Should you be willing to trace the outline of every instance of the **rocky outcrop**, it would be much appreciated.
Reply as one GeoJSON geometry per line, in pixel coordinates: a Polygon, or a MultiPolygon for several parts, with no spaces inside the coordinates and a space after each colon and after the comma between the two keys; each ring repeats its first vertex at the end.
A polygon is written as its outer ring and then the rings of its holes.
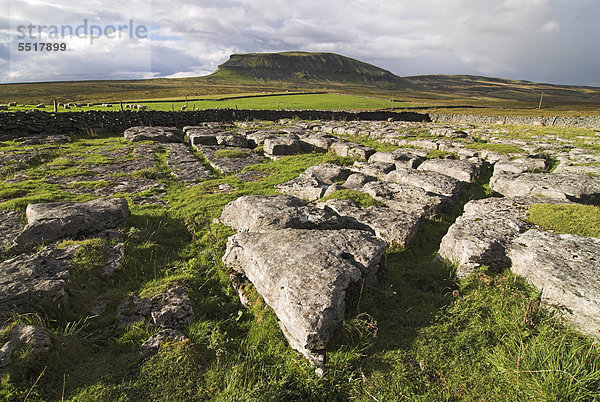
{"type": "Polygon", "coordinates": [[[45,249],[33,255],[23,254],[0,263],[0,316],[5,316],[17,312],[31,311],[32,307],[36,305],[41,305],[52,309],[57,304],[66,300],[65,284],[69,276],[68,267],[79,246],[72,246],[64,249],[45,249]]]}
{"type": "Polygon", "coordinates": [[[466,276],[482,266],[487,266],[495,270],[510,267],[510,260],[506,254],[506,250],[516,236],[532,227],[526,220],[529,207],[534,204],[547,203],[561,203],[565,201],[547,199],[542,197],[521,197],[517,198],[490,198],[482,200],[471,201],[465,205],[464,214],[455,221],[441,241],[439,252],[440,256],[454,262],[458,265],[457,276],[461,278],[466,276]]]}
{"type": "Polygon", "coordinates": [[[168,143],[171,142],[183,142],[183,133],[178,129],[174,127],[156,127],[139,126],[135,127],[131,127],[124,131],[124,139],[132,142],[145,141],[151,141],[168,143]]]}
{"type": "Polygon", "coordinates": [[[532,229],[518,236],[509,250],[508,255],[512,262],[512,271],[516,274],[524,277],[542,292],[542,301],[555,306],[562,312],[565,318],[575,324],[578,329],[591,336],[600,339],[600,274],[598,270],[600,258],[600,239],[562,234],[558,234],[532,229]]]}
{"type": "Polygon", "coordinates": [[[283,332],[291,346],[303,354],[322,372],[324,365],[325,348],[333,332],[344,320],[347,295],[352,283],[358,283],[362,278],[372,276],[384,262],[386,244],[366,231],[344,229],[340,230],[314,230],[284,229],[265,233],[241,233],[229,238],[223,261],[226,265],[249,279],[278,317],[283,332]]]}
{"type": "Polygon", "coordinates": [[[507,197],[516,197],[539,196],[599,205],[600,203],[600,177],[594,177],[586,175],[569,173],[524,173],[520,174],[500,173],[493,176],[490,182],[490,187],[495,191],[507,197]]]}
{"type": "Polygon", "coordinates": [[[29,204],[26,210],[28,223],[23,230],[14,240],[14,249],[19,250],[44,242],[51,242],[58,239],[69,237],[79,237],[101,232],[108,229],[116,228],[124,224],[129,216],[129,208],[126,200],[118,198],[102,198],[83,203],[57,202],[59,203],[29,204]]]}

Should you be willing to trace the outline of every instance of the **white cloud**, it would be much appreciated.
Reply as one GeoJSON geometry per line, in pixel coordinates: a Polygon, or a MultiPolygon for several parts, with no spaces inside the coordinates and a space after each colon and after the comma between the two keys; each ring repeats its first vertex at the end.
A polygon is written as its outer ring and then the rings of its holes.
{"type": "MultiPolygon", "coordinates": [[[[19,80],[44,80],[58,77],[123,78],[146,76],[189,76],[210,73],[233,52],[303,50],[335,52],[380,65],[402,76],[431,73],[478,74],[563,83],[600,85],[600,48],[596,30],[600,23],[600,4],[595,0],[424,0],[418,2],[405,0],[205,0],[192,3],[184,0],[149,1],[145,0],[89,0],[85,2],[62,0],[47,2],[36,0],[0,0],[0,4],[10,1],[10,21],[13,28],[18,24],[77,24],[86,19],[91,23],[102,25],[126,22],[130,19],[152,28],[151,56],[147,55],[148,43],[141,40],[103,42],[91,47],[72,42],[72,57],[14,55],[14,39],[10,47],[19,80]],[[578,65],[570,65],[564,60],[566,55],[578,65]]],[[[6,53],[2,40],[6,21],[0,16],[0,64],[6,53]]],[[[0,81],[8,80],[5,73],[0,72],[0,81]]]]}

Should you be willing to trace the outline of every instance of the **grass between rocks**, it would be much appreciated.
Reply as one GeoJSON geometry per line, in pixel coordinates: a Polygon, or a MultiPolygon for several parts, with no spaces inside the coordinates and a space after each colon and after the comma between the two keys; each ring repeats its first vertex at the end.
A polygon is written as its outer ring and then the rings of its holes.
{"type": "MultiPolygon", "coordinates": [[[[459,283],[453,266],[435,258],[441,239],[468,200],[490,196],[485,187],[491,172],[487,171],[479,181],[469,186],[460,204],[447,214],[426,222],[413,241],[403,250],[389,249],[386,269],[379,273],[379,281],[363,291],[328,347],[328,359],[324,376],[318,377],[302,357],[288,347],[271,309],[250,289],[250,308],[244,308],[230,285],[227,269],[221,261],[231,229],[215,222],[225,204],[245,194],[275,194],[274,185],[292,179],[308,167],[318,163],[352,164],[355,160],[327,154],[312,154],[287,157],[245,168],[262,173],[265,177],[246,183],[231,175],[220,175],[188,188],[171,176],[166,165],[166,151],[158,151],[152,171],[142,174],[166,186],[167,207],[159,204],[136,205],[131,194],[121,194],[128,199],[132,214],[122,234],[126,249],[124,264],[113,276],[101,277],[100,270],[109,241],[99,239],[64,241],[61,246],[80,244],[67,285],[69,301],[50,310],[14,316],[9,324],[32,323],[49,329],[53,344],[50,352],[35,356],[30,349],[20,348],[10,369],[0,369],[0,399],[104,401],[123,400],[456,400],[589,400],[600,398],[600,352],[597,344],[561,324],[555,313],[539,303],[539,292],[508,272],[493,275],[482,270],[459,283]],[[162,345],[157,355],[143,360],[137,353],[139,345],[158,330],[144,322],[119,329],[116,324],[116,306],[129,293],[148,298],[175,284],[188,286],[195,316],[185,332],[190,341],[162,345]],[[91,311],[100,302],[108,303],[104,313],[95,316],[91,311]],[[230,193],[219,192],[219,185],[226,183],[236,189],[230,193]]],[[[45,168],[59,166],[48,160],[21,168],[4,180],[24,175],[33,179],[22,182],[0,184],[0,208],[24,209],[28,202],[91,199],[92,195],[75,195],[45,181],[45,168]]],[[[102,148],[123,149],[130,147],[118,136],[102,138],[81,138],[59,147],[54,160],[83,152],[92,153],[102,148]]],[[[362,194],[340,192],[336,195],[370,205],[362,194]]],[[[0,330],[0,341],[6,341],[7,330],[0,330]]]]}
{"type": "Polygon", "coordinates": [[[544,229],[553,231],[559,233],[600,238],[600,207],[588,205],[563,205],[537,204],[530,207],[528,215],[528,220],[544,229]]]}

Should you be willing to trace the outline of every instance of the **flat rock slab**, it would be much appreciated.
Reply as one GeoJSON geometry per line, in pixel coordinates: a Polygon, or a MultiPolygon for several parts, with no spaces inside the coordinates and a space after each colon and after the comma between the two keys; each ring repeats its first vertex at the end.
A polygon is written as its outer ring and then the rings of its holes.
{"type": "Polygon", "coordinates": [[[20,221],[21,214],[17,211],[13,210],[0,210],[0,249],[4,249],[11,245],[14,240],[18,235],[24,229],[25,225],[22,223],[20,221]]]}
{"type": "Polygon", "coordinates": [[[175,127],[147,127],[139,126],[137,127],[132,127],[124,131],[124,139],[132,142],[145,141],[151,141],[167,143],[170,142],[183,142],[183,132],[175,127]]]}
{"type": "Polygon", "coordinates": [[[210,171],[199,161],[193,155],[185,144],[177,144],[168,144],[168,149],[169,151],[167,163],[168,167],[172,170],[172,174],[184,183],[194,183],[209,179],[211,175],[210,171]]]}
{"type": "Polygon", "coordinates": [[[546,197],[599,205],[600,203],[600,177],[592,177],[584,174],[562,173],[527,173],[519,174],[501,173],[493,175],[490,182],[490,187],[495,191],[507,197],[541,196],[546,197]]]}
{"type": "Polygon", "coordinates": [[[126,200],[118,198],[102,198],[83,203],[61,202],[55,203],[31,204],[27,205],[26,214],[28,223],[23,230],[14,240],[14,249],[21,249],[44,242],[50,242],[62,238],[88,235],[110,229],[116,228],[124,224],[129,216],[129,208],[126,200]]]}
{"type": "Polygon", "coordinates": [[[271,196],[244,196],[226,205],[220,218],[221,222],[231,227],[238,232],[263,232],[288,228],[303,229],[341,229],[344,221],[335,212],[328,208],[319,208],[309,205],[304,201],[295,197],[284,195],[273,195],[271,196]]]}
{"type": "Polygon", "coordinates": [[[516,274],[522,276],[535,286],[542,291],[542,300],[547,303],[558,306],[559,310],[563,311],[564,317],[574,323],[579,330],[600,340],[600,239],[570,235],[552,233],[533,229],[518,236],[509,250],[508,255],[512,262],[512,271],[516,274]]]}
{"type": "Polygon", "coordinates": [[[65,283],[69,275],[67,269],[79,246],[73,246],[63,249],[45,249],[33,255],[23,254],[0,263],[0,316],[8,316],[15,312],[25,312],[30,311],[33,305],[41,305],[52,308],[58,303],[66,300],[65,283]]]}
{"type": "Polygon", "coordinates": [[[490,198],[482,200],[471,201],[465,205],[465,211],[449,229],[440,244],[439,255],[458,264],[457,276],[461,278],[465,277],[484,265],[496,270],[500,270],[510,266],[510,260],[506,254],[506,250],[516,236],[533,227],[526,220],[529,207],[535,204],[550,203],[565,203],[558,200],[551,200],[541,197],[520,197],[516,198],[490,198]]]}
{"type": "Polygon", "coordinates": [[[519,174],[527,172],[539,172],[543,171],[546,167],[546,160],[539,158],[518,158],[516,159],[508,160],[508,159],[497,161],[494,165],[494,174],[504,173],[508,173],[519,174]]]}
{"type": "Polygon", "coordinates": [[[416,186],[387,182],[372,181],[368,183],[360,190],[370,195],[375,199],[382,202],[387,206],[395,210],[407,212],[412,215],[422,215],[426,217],[430,217],[434,216],[444,208],[449,202],[448,198],[441,195],[430,193],[416,186]]]}
{"type": "Polygon", "coordinates": [[[390,208],[373,206],[365,208],[360,208],[351,200],[332,199],[324,202],[323,205],[328,207],[347,220],[345,225],[350,228],[355,228],[370,231],[390,245],[405,247],[415,235],[422,224],[425,216],[421,213],[412,214],[407,212],[397,211],[390,208]]]}
{"type": "Polygon", "coordinates": [[[240,151],[240,148],[234,147],[212,146],[201,146],[196,148],[204,155],[213,168],[225,174],[230,174],[240,172],[246,167],[264,162],[263,156],[261,156],[248,150],[244,157],[221,157],[217,156],[217,152],[221,150],[229,150],[240,151]]]}
{"type": "Polygon", "coordinates": [[[249,279],[278,317],[283,332],[291,346],[300,352],[321,370],[323,369],[325,348],[333,332],[344,321],[347,291],[351,284],[359,282],[361,278],[373,275],[384,262],[386,246],[384,242],[365,231],[344,229],[340,230],[309,230],[285,229],[266,233],[241,233],[229,238],[223,261],[226,265],[249,279]]]}
{"type": "Polygon", "coordinates": [[[396,183],[415,186],[421,188],[426,191],[443,195],[450,197],[458,197],[463,187],[464,182],[458,180],[450,176],[441,173],[430,171],[424,171],[408,168],[400,168],[390,172],[385,176],[385,180],[396,183]]]}
{"type": "Polygon", "coordinates": [[[475,181],[479,174],[483,162],[480,160],[476,161],[447,159],[430,159],[419,165],[417,169],[423,171],[428,171],[441,173],[454,178],[460,181],[470,183],[475,181]]]}

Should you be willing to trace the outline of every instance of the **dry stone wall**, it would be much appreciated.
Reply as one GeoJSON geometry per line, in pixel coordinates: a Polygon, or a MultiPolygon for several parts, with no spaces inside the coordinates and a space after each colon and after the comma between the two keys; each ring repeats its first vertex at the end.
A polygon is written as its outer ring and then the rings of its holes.
{"type": "Polygon", "coordinates": [[[517,116],[494,116],[458,114],[454,115],[440,114],[432,114],[430,117],[432,122],[439,123],[445,123],[449,124],[458,123],[483,124],[497,124],[520,125],[545,126],[568,127],[573,127],[593,129],[600,129],[600,116],[570,116],[565,117],[561,116],[549,117],[517,116]]]}
{"type": "Polygon", "coordinates": [[[384,111],[364,112],[329,111],[313,111],[309,110],[287,111],[214,109],[210,110],[177,112],[161,111],[98,111],[54,113],[35,111],[8,113],[0,113],[0,139],[35,134],[60,134],[91,131],[121,132],[128,128],[136,126],[165,126],[182,128],[186,126],[193,126],[205,122],[222,122],[258,120],[276,121],[281,119],[326,120],[350,121],[357,120],[389,120],[424,122],[430,121],[429,115],[410,112],[388,112],[384,111]]]}

